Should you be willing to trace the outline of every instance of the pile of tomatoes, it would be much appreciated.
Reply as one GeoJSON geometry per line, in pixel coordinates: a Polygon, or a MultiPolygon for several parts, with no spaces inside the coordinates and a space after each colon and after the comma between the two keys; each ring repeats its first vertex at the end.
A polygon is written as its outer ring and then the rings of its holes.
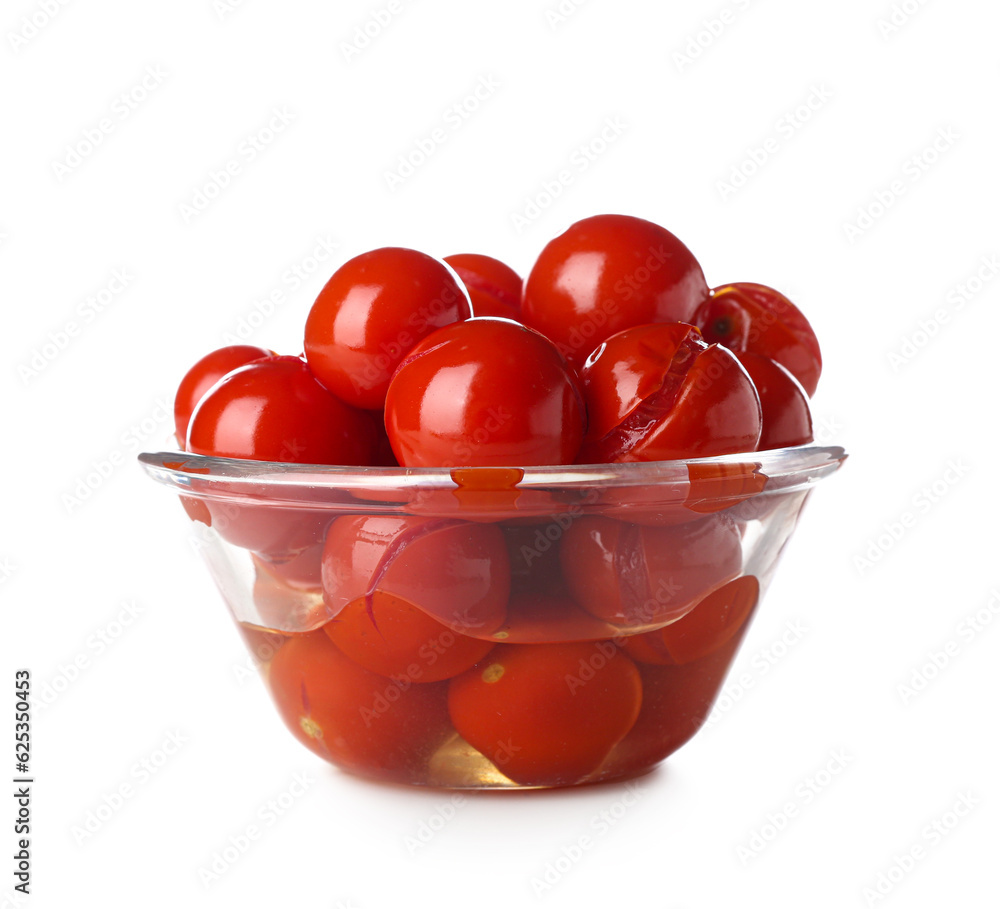
{"type": "MultiPolygon", "coordinates": [[[[399,509],[352,513],[273,509],[262,518],[228,504],[223,520],[210,501],[187,500],[188,513],[254,554],[263,616],[313,590],[321,612],[296,628],[285,617],[243,629],[253,649],[267,639],[266,678],[284,720],[305,745],[339,766],[366,775],[409,782],[480,786],[497,777],[519,786],[553,786],[628,775],[649,768],[689,738],[706,716],[760,593],[756,578],[742,574],[741,520],[725,509],[646,513],[621,501],[612,509],[527,518],[470,514],[467,520],[399,509]],[[471,768],[465,778],[441,767],[449,762],[471,768]]],[[[764,285],[740,283],[710,289],[694,256],[672,233],[650,221],[603,214],[577,222],[543,249],[525,281],[494,257],[470,253],[438,259],[407,248],[381,248],[358,256],[339,267],[315,300],[305,324],[303,356],[283,356],[251,345],[216,349],[192,367],[179,385],[175,406],[177,439],[191,453],[261,461],[382,467],[445,467],[453,471],[702,458],[803,444],[813,439],[809,403],[821,370],[820,349],[809,323],[785,296],[764,285]]]]}

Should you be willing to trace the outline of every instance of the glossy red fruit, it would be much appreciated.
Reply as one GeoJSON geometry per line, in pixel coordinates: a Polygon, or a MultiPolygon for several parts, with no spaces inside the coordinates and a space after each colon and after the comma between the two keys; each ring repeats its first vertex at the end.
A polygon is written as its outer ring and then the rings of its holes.
{"type": "Polygon", "coordinates": [[[813,441],[813,430],[809,399],[801,385],[785,367],[769,358],[747,352],[737,353],[738,359],[753,381],[760,399],[762,414],[762,426],[761,435],[757,447],[759,451],[803,444],[813,441]]]}
{"type": "Polygon", "coordinates": [[[404,467],[477,467],[528,466],[573,463],[583,437],[585,416],[580,393],[561,355],[547,338],[526,327],[502,319],[478,318],[441,328],[414,348],[397,369],[386,396],[385,425],[396,457],[404,467]]]}
{"type": "Polygon", "coordinates": [[[651,222],[625,215],[601,215],[578,221],[543,249],[525,283],[522,310],[525,323],[549,336],[569,360],[579,367],[593,348],[613,334],[636,325],[654,322],[690,321],[709,293],[701,268],[687,247],[669,231],[651,222]]]}
{"type": "Polygon", "coordinates": [[[364,598],[353,601],[325,626],[326,633],[342,652],[364,668],[385,676],[404,677],[413,682],[428,683],[453,677],[470,668],[492,649],[493,643],[458,633],[432,618],[412,604],[389,595],[375,593],[369,610],[364,598]]]}
{"type": "Polygon", "coordinates": [[[305,357],[321,384],[347,403],[360,408],[379,410],[383,405],[389,381],[397,365],[419,341],[440,327],[471,317],[472,312],[467,294],[448,267],[438,260],[412,249],[390,247],[369,251],[348,261],[330,278],[312,306],[305,327],[305,357]]]}
{"type": "Polygon", "coordinates": [[[459,254],[445,257],[444,261],[454,269],[466,286],[472,305],[472,311],[475,316],[488,316],[509,318],[520,321],[520,312],[522,279],[514,270],[499,260],[483,254],[459,254]]]}
{"type": "Polygon", "coordinates": [[[188,424],[192,413],[201,399],[213,385],[231,371],[255,360],[274,356],[273,352],[260,347],[248,345],[232,345],[211,352],[203,357],[192,366],[181,380],[176,393],[174,404],[174,413],[176,437],[182,447],[186,444],[188,424]]]}
{"type": "Polygon", "coordinates": [[[761,430],[760,404],[754,385],[734,354],[719,345],[706,345],[696,327],[683,323],[662,323],[638,326],[619,332],[602,343],[588,358],[580,373],[589,421],[587,433],[577,459],[582,463],[602,463],[700,458],[755,449],[761,430]]]}
{"type": "Polygon", "coordinates": [[[556,786],[573,784],[597,770],[613,747],[627,734],[638,716],[642,698],[640,676],[635,664],[612,641],[569,643],[498,645],[483,662],[449,682],[449,712],[455,728],[466,741],[489,758],[502,773],[523,786],[556,786]]]}
{"type": "Polygon", "coordinates": [[[693,662],[720,649],[743,628],[759,599],[760,587],[756,577],[747,575],[735,579],[705,597],[688,613],[679,620],[652,632],[625,637],[622,642],[623,648],[634,660],[657,665],[680,665],[693,662]]]}
{"type": "Polygon", "coordinates": [[[682,746],[698,731],[710,716],[713,704],[722,688],[743,634],[741,630],[717,650],[698,660],[682,665],[656,665],[637,663],[643,687],[643,701],[639,716],[627,736],[622,740],[609,759],[605,770],[619,777],[641,773],[651,768],[682,746]]]}
{"type": "Polygon", "coordinates": [[[275,356],[246,365],[226,374],[199,403],[192,416],[188,429],[187,450],[199,454],[245,459],[313,464],[365,465],[371,462],[375,443],[373,427],[367,415],[345,404],[320,385],[303,360],[291,356],[275,356]]]}
{"type": "Polygon", "coordinates": [[[362,668],[340,652],[322,629],[293,638],[284,643],[271,660],[267,680],[280,714],[296,738],[317,755],[341,767],[373,778],[391,779],[425,776],[428,758],[450,733],[446,704],[447,683],[417,684],[405,679],[390,679],[362,668]]]}
{"type": "Polygon", "coordinates": [[[372,610],[376,593],[408,603],[457,632],[486,639],[503,623],[510,591],[510,563],[503,535],[497,526],[444,519],[380,515],[338,517],[327,531],[322,567],[323,594],[331,615],[335,616],[360,599],[372,610]]]}
{"type": "Polygon", "coordinates": [[[822,369],[822,360],[818,340],[808,320],[788,298],[772,288],[763,285],[743,282],[720,286],[712,290],[710,298],[703,303],[693,320],[701,329],[707,342],[721,344],[736,352],[746,351],[770,358],[787,368],[810,396],[815,392],[822,369]]]}
{"type": "Polygon", "coordinates": [[[708,594],[739,574],[742,560],[740,529],[725,513],[675,526],[640,526],[601,516],[583,516],[568,528],[560,544],[560,558],[564,575],[575,600],[594,616],[620,627],[653,627],[681,618],[708,594]]]}

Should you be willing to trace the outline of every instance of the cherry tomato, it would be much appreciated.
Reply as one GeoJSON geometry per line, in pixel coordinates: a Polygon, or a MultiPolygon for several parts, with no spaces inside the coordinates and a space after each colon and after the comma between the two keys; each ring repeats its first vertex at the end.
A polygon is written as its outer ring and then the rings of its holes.
{"type": "Polygon", "coordinates": [[[637,663],[643,687],[643,701],[639,716],[629,733],[614,750],[604,769],[608,774],[620,777],[641,773],[653,767],[688,741],[709,717],[713,705],[722,687],[742,638],[742,630],[718,650],[696,661],[682,665],[656,665],[637,663]]]}
{"type": "Polygon", "coordinates": [[[793,303],[777,291],[764,285],[743,282],[716,287],[699,309],[693,320],[701,329],[707,341],[721,344],[736,352],[746,351],[773,359],[789,370],[801,384],[809,397],[815,392],[822,368],[820,348],[815,333],[807,320],[793,303]]]}
{"type": "Polygon", "coordinates": [[[623,649],[636,661],[661,665],[683,664],[692,662],[716,651],[729,641],[746,623],[759,598],[759,583],[754,576],[748,575],[737,578],[705,597],[689,612],[679,620],[652,632],[623,638],[623,649]]]}
{"type": "Polygon", "coordinates": [[[643,695],[637,666],[611,641],[602,642],[498,645],[481,663],[449,682],[449,710],[454,727],[466,741],[489,758],[502,773],[523,786],[556,786],[574,784],[598,769],[613,747],[627,734],[638,716],[643,695]]]}
{"type": "Polygon", "coordinates": [[[174,403],[174,413],[176,437],[182,448],[186,442],[188,423],[195,408],[207,391],[218,381],[231,371],[252,361],[273,356],[273,352],[263,348],[249,345],[234,345],[215,350],[203,357],[189,369],[179,384],[174,403]]]}
{"type": "Polygon", "coordinates": [[[757,446],[759,451],[803,444],[813,441],[812,423],[809,399],[801,385],[785,367],[769,358],[748,352],[739,352],[736,356],[755,384],[761,403],[762,417],[761,436],[757,446]]]}
{"type": "Polygon", "coordinates": [[[588,430],[578,458],[581,463],[603,463],[707,457],[755,449],[761,432],[760,400],[750,378],[730,351],[718,345],[706,345],[696,327],[682,323],[661,323],[632,327],[612,336],[591,353],[580,373],[589,420],[588,430]]]}
{"type": "Polygon", "coordinates": [[[522,280],[516,272],[504,263],[490,256],[478,254],[459,254],[445,257],[444,261],[452,267],[462,280],[469,294],[474,316],[489,316],[509,318],[520,322],[520,309],[522,280]]]}
{"type": "Polygon", "coordinates": [[[361,408],[378,410],[383,407],[390,378],[397,365],[420,340],[441,327],[470,317],[472,313],[467,293],[445,264],[423,253],[409,249],[390,247],[367,252],[348,261],[330,278],[312,306],[305,327],[305,356],[312,370],[323,385],[347,403],[361,408]]]}
{"type": "Polygon", "coordinates": [[[688,612],[706,595],[739,574],[742,558],[739,526],[728,516],[721,514],[674,526],[645,526],[626,523],[604,516],[584,516],[568,528],[561,542],[560,555],[564,575],[577,602],[593,615],[615,625],[628,627],[657,626],[680,618],[688,612]]]}
{"type": "Polygon", "coordinates": [[[363,598],[348,604],[325,628],[327,634],[343,653],[368,670],[387,676],[403,676],[414,682],[427,683],[449,678],[467,670],[485,656],[494,644],[455,632],[411,604],[386,594],[375,593],[369,610],[363,598]]]}
{"type": "Polygon", "coordinates": [[[440,329],[413,349],[394,374],[386,399],[385,425],[399,464],[409,467],[460,466],[524,466],[572,463],[583,436],[585,416],[580,394],[563,358],[549,340],[535,331],[503,319],[477,318],[440,329]]]}
{"type": "MultiPolygon", "coordinates": [[[[284,356],[259,360],[228,373],[200,401],[189,422],[187,450],[199,454],[264,461],[355,465],[371,463],[375,443],[374,428],[368,415],[339,401],[315,380],[304,361],[296,357],[284,356]]],[[[268,503],[238,502],[215,496],[203,500],[211,519],[211,526],[228,542],[259,553],[271,561],[284,561],[319,543],[332,516],[321,509],[282,507],[268,503]]]]}
{"type": "Polygon", "coordinates": [[[525,323],[547,334],[573,364],[580,367],[591,350],[613,334],[636,325],[654,322],[690,321],[709,293],[701,268],[686,246],[667,230],[651,222],[624,215],[599,215],[575,223],[564,233],[550,242],[540,254],[525,283],[522,309],[525,323]]]}
{"type": "Polygon", "coordinates": [[[257,460],[314,464],[366,465],[371,462],[375,443],[373,426],[367,415],[345,404],[322,387],[301,358],[290,356],[275,356],[246,365],[229,373],[198,403],[189,423],[187,449],[198,454],[257,460]]]}
{"type": "Polygon", "coordinates": [[[282,718],[297,739],[317,755],[341,767],[371,777],[394,780],[409,776],[419,781],[425,775],[429,757],[451,732],[447,711],[447,684],[417,684],[405,679],[390,679],[362,668],[340,652],[322,629],[306,635],[294,637],[283,644],[271,660],[267,682],[282,718]]]}
{"type": "Polygon", "coordinates": [[[331,524],[326,536],[322,572],[324,596],[331,615],[336,616],[353,602],[370,598],[365,607],[371,607],[376,594],[385,594],[415,607],[456,632],[487,639],[503,623],[510,590],[510,564],[503,536],[497,526],[434,518],[371,515],[340,517],[331,524]]]}

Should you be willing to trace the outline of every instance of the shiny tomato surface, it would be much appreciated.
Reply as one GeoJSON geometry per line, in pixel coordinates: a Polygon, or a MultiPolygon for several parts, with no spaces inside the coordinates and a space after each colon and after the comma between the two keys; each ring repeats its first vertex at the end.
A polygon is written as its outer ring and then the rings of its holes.
{"type": "Polygon", "coordinates": [[[337,517],[327,532],[322,564],[323,595],[333,617],[360,599],[370,598],[367,607],[376,593],[387,595],[413,606],[454,631],[487,639],[504,621],[510,590],[510,561],[502,532],[494,525],[433,518],[369,515],[337,517]]]}
{"type": "Polygon", "coordinates": [[[191,367],[179,383],[174,402],[175,435],[182,448],[186,442],[188,424],[192,413],[201,399],[213,385],[231,371],[255,360],[273,356],[273,352],[263,348],[249,345],[232,345],[211,352],[200,359],[191,367]]]}
{"type": "Polygon", "coordinates": [[[481,254],[459,254],[445,257],[444,261],[454,269],[464,283],[469,294],[474,316],[493,316],[520,320],[520,312],[522,279],[514,270],[500,260],[481,254]]]}
{"type": "Polygon", "coordinates": [[[522,306],[524,322],[548,335],[571,362],[578,367],[601,341],[628,327],[651,322],[689,321],[710,292],[698,261],[678,238],[657,224],[631,216],[608,214],[580,220],[544,248],[525,282],[522,306]]]}
{"type": "Polygon", "coordinates": [[[403,679],[392,679],[366,670],[344,655],[322,629],[291,638],[281,646],[271,661],[267,681],[282,718],[297,739],[317,755],[344,768],[368,776],[396,779],[404,773],[420,776],[431,754],[451,732],[447,711],[447,683],[422,684],[403,679]]]}
{"type": "Polygon", "coordinates": [[[306,360],[322,384],[344,401],[357,407],[377,410],[383,407],[388,383],[397,365],[420,340],[440,327],[471,317],[471,307],[465,289],[442,262],[416,250],[388,247],[367,252],[350,260],[334,273],[316,299],[307,318],[304,343],[306,360]]]}
{"type": "Polygon", "coordinates": [[[785,367],[770,358],[748,352],[739,352],[736,356],[752,380],[760,398],[762,414],[762,431],[757,447],[759,451],[808,443],[814,439],[809,398],[801,385],[785,367]]]}
{"type": "Polygon", "coordinates": [[[573,784],[597,770],[613,747],[628,733],[638,716],[642,698],[641,681],[635,665],[611,640],[591,643],[500,644],[480,664],[449,682],[449,710],[453,724],[462,737],[489,758],[502,773],[521,785],[553,786],[573,784]]]}
{"type": "Polygon", "coordinates": [[[526,466],[572,463],[579,449],[585,426],[584,408],[577,386],[562,356],[546,337],[521,325],[504,319],[476,318],[440,329],[412,350],[393,375],[386,399],[385,422],[392,448],[400,464],[407,467],[526,466]]]}
{"type": "Polygon", "coordinates": [[[714,288],[709,299],[702,304],[693,320],[701,329],[707,341],[721,344],[736,352],[746,351],[773,359],[789,370],[801,384],[809,397],[815,392],[822,369],[822,361],[819,343],[809,322],[797,307],[784,295],[765,285],[740,282],[714,288]]]}
{"type": "Polygon", "coordinates": [[[578,459],[582,463],[602,463],[707,457],[755,449],[762,428],[759,398],[751,380],[733,353],[718,345],[707,345],[696,327],[683,323],[659,323],[633,327],[613,335],[593,352],[579,373],[590,423],[578,459]]]}

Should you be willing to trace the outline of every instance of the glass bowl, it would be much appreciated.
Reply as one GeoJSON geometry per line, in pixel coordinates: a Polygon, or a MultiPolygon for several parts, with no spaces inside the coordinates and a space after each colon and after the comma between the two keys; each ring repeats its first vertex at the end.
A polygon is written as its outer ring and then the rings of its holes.
{"type": "Polygon", "coordinates": [[[408,469],[319,466],[234,460],[177,452],[143,453],[139,460],[152,478],[174,489],[193,524],[200,550],[287,727],[308,749],[346,771],[382,781],[449,788],[530,788],[568,786],[642,775],[686,742],[705,721],[812,486],[838,469],[847,455],[839,447],[800,447],[685,461],[523,468],[408,469]]]}

